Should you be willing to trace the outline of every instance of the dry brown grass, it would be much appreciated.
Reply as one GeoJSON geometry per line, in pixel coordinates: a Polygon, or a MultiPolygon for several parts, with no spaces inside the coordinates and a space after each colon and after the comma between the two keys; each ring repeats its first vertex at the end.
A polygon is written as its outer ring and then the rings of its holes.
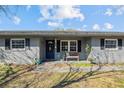
{"type": "Polygon", "coordinates": [[[77,82],[67,86],[65,87],[78,87],[82,88],[80,87],[91,88],[111,88],[124,87],[124,76],[123,72],[110,72],[106,73],[100,74],[93,76],[89,77],[88,79],[82,80],[79,82],[77,82]]]}
{"type": "Polygon", "coordinates": [[[55,64],[55,67],[61,67],[59,68],[63,67],[67,67],[68,65],[64,63],[58,63],[60,64],[55,64]]]}
{"type": "MultiPolygon", "coordinates": [[[[40,73],[28,72],[24,74],[23,74],[16,78],[12,80],[3,86],[4,87],[36,87],[34,88],[38,87],[42,87],[42,88],[46,87],[48,87],[46,88],[51,87],[59,83],[67,74],[68,73],[57,73],[53,72],[55,73],[50,72],[40,73]]],[[[119,87],[124,87],[124,72],[110,72],[106,73],[100,74],[93,76],[92,76],[88,78],[81,80],[77,82],[75,82],[66,86],[63,87],[66,87],[94,87],[101,88],[101,87],[105,88],[112,87],[112,88],[119,87]]],[[[79,78],[83,75],[77,73],[78,76],[74,78],[77,79],[75,78],[79,78]]],[[[70,79],[71,81],[71,78],[70,79]]]]}
{"type": "MultiPolygon", "coordinates": [[[[92,75],[86,78],[82,78],[81,80],[74,82],[72,81],[76,80],[77,80],[85,75],[87,73],[79,72],[70,72],[70,74],[66,73],[52,72],[40,72],[28,71],[26,72],[21,74],[15,78],[6,83],[1,86],[0,87],[7,87],[5,88],[12,87],[10,88],[17,87],[27,87],[32,88],[30,87],[37,88],[42,88],[40,87],[45,88],[43,87],[48,88],[49,88],[54,86],[58,84],[58,86],[60,82],[61,84],[64,78],[64,84],[66,85],[62,87],[68,87],[72,88],[72,87],[76,88],[76,87],[80,88],[85,87],[89,87],[87,88],[91,87],[102,88],[100,87],[106,88],[110,87],[114,88],[119,87],[124,87],[124,73],[123,71],[111,72],[100,72],[94,73],[96,74],[92,76],[92,75]],[[71,80],[72,82],[73,83],[69,83],[71,80]]],[[[29,67],[31,67],[28,65],[12,65],[10,66],[14,69],[13,70],[17,71],[17,72],[29,67]]],[[[57,65],[55,66],[59,66],[61,67],[65,65],[57,65]]]]}

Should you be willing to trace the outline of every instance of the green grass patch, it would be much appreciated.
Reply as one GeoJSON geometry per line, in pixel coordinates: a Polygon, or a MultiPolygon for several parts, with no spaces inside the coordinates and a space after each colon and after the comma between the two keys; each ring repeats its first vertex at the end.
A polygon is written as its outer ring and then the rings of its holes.
{"type": "Polygon", "coordinates": [[[17,72],[22,70],[30,66],[26,65],[21,65],[7,64],[0,64],[0,82],[4,81],[4,79],[5,79],[11,75],[17,73],[17,72]]]}
{"type": "Polygon", "coordinates": [[[95,64],[87,63],[71,63],[71,66],[78,67],[90,67],[94,65],[95,64]]]}
{"type": "Polygon", "coordinates": [[[2,80],[11,74],[15,73],[14,72],[12,67],[8,65],[2,64],[0,64],[0,82],[2,80]]]}

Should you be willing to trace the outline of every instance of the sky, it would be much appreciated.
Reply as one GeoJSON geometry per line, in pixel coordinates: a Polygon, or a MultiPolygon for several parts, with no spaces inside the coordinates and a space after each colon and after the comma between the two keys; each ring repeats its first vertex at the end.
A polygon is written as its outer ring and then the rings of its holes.
{"type": "Polygon", "coordinates": [[[60,6],[54,5],[46,5],[48,6],[43,5],[39,6],[40,5],[33,6],[27,5],[23,6],[25,5],[21,6],[8,6],[8,15],[6,15],[2,12],[1,11],[0,22],[0,31],[7,30],[12,30],[10,31],[17,30],[28,30],[26,31],[34,30],[52,30],[50,31],[57,30],[66,30],[93,31],[114,31],[123,32],[124,30],[124,6],[118,6],[96,5],[85,5],[75,6],[67,5],[69,6],[63,5],[65,6],[59,5],[60,6]]]}

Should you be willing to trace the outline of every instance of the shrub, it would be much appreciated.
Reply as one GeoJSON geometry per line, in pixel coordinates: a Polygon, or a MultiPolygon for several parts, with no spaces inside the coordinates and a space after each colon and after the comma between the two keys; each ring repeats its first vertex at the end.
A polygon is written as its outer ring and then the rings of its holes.
{"type": "Polygon", "coordinates": [[[14,73],[13,69],[10,65],[0,64],[0,80],[8,76],[13,73],[14,73]]]}
{"type": "Polygon", "coordinates": [[[90,58],[92,57],[88,58],[88,62],[89,61],[93,64],[95,64],[95,58],[90,58]]]}

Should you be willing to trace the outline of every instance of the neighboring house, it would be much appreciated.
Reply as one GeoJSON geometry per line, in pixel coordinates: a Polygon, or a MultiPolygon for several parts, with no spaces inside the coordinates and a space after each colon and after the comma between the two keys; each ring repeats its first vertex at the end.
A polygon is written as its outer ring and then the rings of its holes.
{"type": "Polygon", "coordinates": [[[63,59],[63,54],[65,51],[71,52],[69,51],[78,52],[79,54],[80,61],[81,60],[86,60],[88,56],[90,57],[95,59],[96,62],[108,63],[123,62],[124,62],[124,32],[94,32],[66,31],[1,31],[0,34],[0,62],[4,62],[20,64],[26,64],[35,62],[37,60],[55,60],[59,61],[63,59]],[[92,50],[90,54],[88,55],[87,54],[85,49],[87,44],[92,47],[92,50]]]}

